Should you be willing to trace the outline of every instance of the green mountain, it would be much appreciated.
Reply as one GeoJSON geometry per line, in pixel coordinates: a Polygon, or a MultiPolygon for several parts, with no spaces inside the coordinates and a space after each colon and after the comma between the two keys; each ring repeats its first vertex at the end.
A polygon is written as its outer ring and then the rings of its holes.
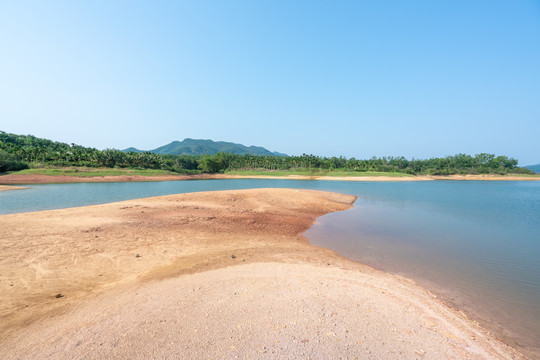
{"type": "MultiPolygon", "coordinates": [[[[195,139],[186,138],[182,141],[174,141],[168,144],[149,151],[149,152],[164,155],[202,155],[207,154],[212,155],[221,152],[243,155],[244,154],[274,156],[288,156],[285,154],[276,152],[272,152],[262,147],[254,146],[245,146],[245,145],[228,142],[220,141],[215,142],[211,140],[195,139]]],[[[130,146],[130,148],[121,151],[128,152],[144,152],[130,146]]]]}
{"type": "Polygon", "coordinates": [[[535,164],[537,165],[533,165],[523,166],[526,168],[535,172],[536,173],[540,173],[540,164],[535,164]]]}
{"type": "Polygon", "coordinates": [[[137,148],[132,147],[122,150],[121,151],[129,153],[130,152],[140,153],[144,152],[144,151],[136,149],[137,148]]]}

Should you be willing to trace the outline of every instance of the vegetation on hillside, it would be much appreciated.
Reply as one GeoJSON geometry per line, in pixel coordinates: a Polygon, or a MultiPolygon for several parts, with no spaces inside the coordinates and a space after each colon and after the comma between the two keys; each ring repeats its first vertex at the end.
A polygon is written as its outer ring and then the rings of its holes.
{"type": "MultiPolygon", "coordinates": [[[[235,143],[220,141],[215,142],[211,140],[185,138],[183,141],[174,141],[168,144],[149,151],[150,152],[162,155],[196,155],[200,156],[208,154],[209,155],[213,155],[221,152],[241,155],[246,154],[257,155],[286,156],[286,154],[272,152],[262,147],[252,146],[247,146],[235,143]]],[[[145,152],[134,148],[129,148],[122,151],[126,152],[145,152]]]]}
{"type": "Polygon", "coordinates": [[[54,167],[77,167],[131,169],[148,169],[168,171],[185,174],[197,173],[236,172],[262,171],[308,173],[320,175],[339,172],[363,174],[370,172],[399,173],[414,175],[488,174],[532,174],[532,171],[517,166],[517,160],[503,156],[483,153],[473,156],[463,154],[424,160],[408,160],[403,157],[387,157],[366,159],[362,160],[353,158],[347,159],[343,157],[322,157],[305,154],[301,156],[244,155],[225,153],[198,156],[190,155],[163,155],[147,152],[125,152],[112,149],[100,150],[38,138],[28,135],[14,135],[0,131],[0,172],[14,171],[27,168],[54,167]]]}
{"type": "Polygon", "coordinates": [[[540,164],[535,164],[537,165],[531,165],[524,167],[536,173],[540,173],[540,164]]]}
{"type": "Polygon", "coordinates": [[[22,160],[18,160],[17,157],[5,151],[0,150],[0,173],[8,171],[14,171],[18,170],[27,169],[28,168],[28,164],[22,160]]]}

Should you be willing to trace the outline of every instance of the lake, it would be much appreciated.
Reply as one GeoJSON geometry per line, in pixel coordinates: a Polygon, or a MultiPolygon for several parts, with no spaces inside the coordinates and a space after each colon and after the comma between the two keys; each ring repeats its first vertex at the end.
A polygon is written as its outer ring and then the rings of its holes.
{"type": "Polygon", "coordinates": [[[160,182],[96,183],[34,185],[24,190],[0,192],[0,214],[4,214],[90,205],[146,197],[189,192],[257,188],[297,188],[339,192],[356,195],[358,199],[352,209],[323,216],[305,235],[314,244],[330,248],[347,257],[382,270],[412,278],[452,305],[463,310],[510,343],[535,356],[540,356],[540,216],[540,182],[512,181],[458,181],[390,182],[307,181],[297,180],[232,179],[228,180],[200,180],[160,182]]]}

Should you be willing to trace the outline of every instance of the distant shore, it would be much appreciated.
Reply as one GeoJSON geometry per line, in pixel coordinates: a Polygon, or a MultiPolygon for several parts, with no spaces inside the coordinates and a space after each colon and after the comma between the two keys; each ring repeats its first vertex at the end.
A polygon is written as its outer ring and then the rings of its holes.
{"type": "Polygon", "coordinates": [[[25,189],[25,187],[16,186],[12,186],[0,185],[0,192],[5,191],[14,190],[18,190],[25,189]]]}
{"type": "Polygon", "coordinates": [[[321,215],[350,208],[355,196],[307,190],[283,189],[257,189],[172,195],[93,206],[0,216],[0,317],[0,344],[6,359],[70,358],[74,354],[81,358],[170,358],[180,354],[184,358],[367,358],[435,359],[458,358],[493,359],[521,359],[517,352],[410,280],[382,272],[344,258],[329,250],[310,245],[301,234],[321,215]]]}
{"type": "MultiPolygon", "coordinates": [[[[176,175],[160,175],[152,176],[130,175],[106,176],[63,176],[47,175],[25,174],[10,174],[6,175],[0,175],[0,185],[48,184],[49,183],[77,183],[100,182],[134,182],[157,181],[201,180],[220,179],[277,179],[300,180],[320,180],[343,181],[370,181],[393,182],[425,181],[442,180],[485,181],[540,181],[540,177],[509,175],[504,176],[498,175],[460,175],[438,176],[387,176],[383,175],[377,176],[318,176],[296,175],[281,176],[263,175],[240,175],[218,174],[176,175]]],[[[4,188],[4,190],[11,190],[11,188],[4,188]]]]}

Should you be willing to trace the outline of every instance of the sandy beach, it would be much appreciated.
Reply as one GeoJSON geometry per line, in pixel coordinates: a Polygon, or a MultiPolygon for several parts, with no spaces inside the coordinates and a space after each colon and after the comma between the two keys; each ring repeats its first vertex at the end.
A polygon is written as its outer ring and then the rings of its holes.
{"type": "Polygon", "coordinates": [[[327,359],[331,358],[396,359],[521,359],[517,352],[410,280],[381,272],[341,257],[329,250],[310,245],[302,235],[321,214],[349,209],[355,198],[348,195],[305,190],[277,189],[259,189],[185,194],[141,199],[94,206],[0,216],[0,345],[5,359],[145,359],[149,358],[224,359],[327,359]]]}

